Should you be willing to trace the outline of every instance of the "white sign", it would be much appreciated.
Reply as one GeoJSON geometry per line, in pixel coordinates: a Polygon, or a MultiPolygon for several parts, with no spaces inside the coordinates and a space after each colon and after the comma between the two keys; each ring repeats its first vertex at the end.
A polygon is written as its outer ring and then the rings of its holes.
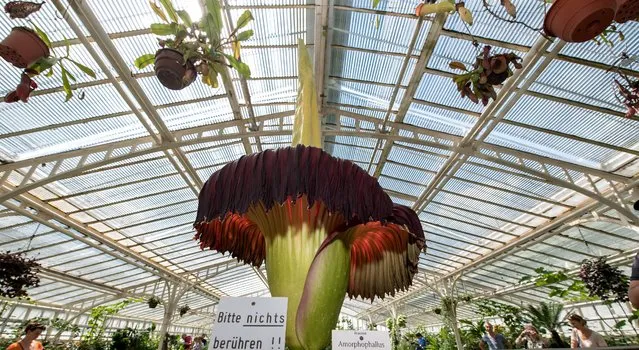
{"type": "Polygon", "coordinates": [[[286,317],[287,311],[287,298],[277,297],[279,298],[222,298],[217,307],[214,325],[208,349],[230,349],[285,350],[286,317]]]}
{"type": "Polygon", "coordinates": [[[391,348],[389,335],[387,331],[376,331],[338,330],[332,330],[332,350],[362,350],[381,349],[390,350],[391,348]]]}

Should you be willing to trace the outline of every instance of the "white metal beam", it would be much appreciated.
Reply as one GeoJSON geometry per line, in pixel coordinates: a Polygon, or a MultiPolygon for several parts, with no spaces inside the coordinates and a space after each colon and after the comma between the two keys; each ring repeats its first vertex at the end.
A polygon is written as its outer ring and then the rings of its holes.
{"type": "MultiPolygon", "coordinates": [[[[464,273],[471,270],[477,266],[514,253],[540,241],[551,237],[559,233],[566,228],[567,224],[593,211],[606,211],[610,209],[602,208],[602,204],[596,200],[589,200],[576,208],[563,214],[527,233],[522,235],[518,238],[510,241],[506,244],[481,257],[470,262],[446,275],[441,278],[447,278],[464,273]]],[[[397,303],[403,300],[414,298],[426,292],[426,289],[414,289],[387,303],[390,305],[397,303]]],[[[639,185],[639,178],[635,178],[631,183],[618,190],[619,192],[624,193],[639,185]]],[[[603,194],[608,197],[614,197],[616,192],[610,189],[603,194]]],[[[378,309],[382,306],[375,308],[373,309],[378,309]]]]}
{"type": "MultiPolygon", "coordinates": [[[[433,22],[430,27],[419,57],[407,88],[400,103],[399,109],[395,118],[395,123],[403,123],[405,117],[419,85],[422,79],[442,30],[448,17],[448,13],[441,13],[436,15],[433,22]]],[[[404,79],[404,75],[409,63],[425,17],[419,17],[415,30],[401,68],[399,76],[388,106],[380,132],[387,132],[386,128],[400,87],[404,79]]],[[[384,164],[388,157],[393,146],[394,142],[386,142],[381,151],[380,159],[374,171],[374,176],[379,177],[383,170],[384,164]]],[[[371,171],[373,163],[376,158],[378,150],[381,146],[381,138],[377,143],[372,154],[370,162],[368,166],[368,172],[371,171]]],[[[399,133],[399,129],[393,128],[389,130],[394,136],[399,133]]]]}
{"type": "MultiPolygon", "coordinates": [[[[72,0],[69,4],[95,41],[97,45],[115,70],[124,84],[141,107],[145,115],[140,112],[127,94],[121,92],[121,96],[131,108],[132,112],[137,116],[141,123],[145,123],[148,119],[154,130],[148,131],[157,143],[170,143],[175,142],[175,138],[164,122],[136,79],[132,78],[132,73],[115,46],[87,3],[72,0]],[[156,137],[155,130],[159,132],[160,138],[156,137]]],[[[174,148],[170,150],[165,150],[164,154],[186,183],[193,191],[195,196],[199,195],[199,190],[202,186],[202,181],[180,148],[174,148]]],[[[94,58],[100,65],[102,69],[106,68],[100,57],[93,54],[92,49],[82,30],[68,12],[61,0],[54,0],[57,9],[87,48],[94,58]]],[[[113,78],[112,85],[120,85],[113,78]]]]}
{"type": "MultiPolygon", "coordinates": [[[[7,202],[3,205],[20,214],[78,240],[87,245],[99,250],[108,255],[121,259],[126,256],[127,261],[153,274],[170,281],[190,284],[194,283],[190,278],[184,277],[157,263],[136,253],[117,243],[84,224],[79,222],[57,209],[28,194],[22,194],[17,198],[24,206],[33,208],[37,210],[39,214],[35,214],[21,206],[7,202]],[[58,222],[90,238],[90,240],[48,220],[52,218],[58,222]],[[98,243],[91,241],[96,240],[98,243]]],[[[223,294],[206,289],[196,285],[195,288],[201,293],[217,301],[223,294]]]]}

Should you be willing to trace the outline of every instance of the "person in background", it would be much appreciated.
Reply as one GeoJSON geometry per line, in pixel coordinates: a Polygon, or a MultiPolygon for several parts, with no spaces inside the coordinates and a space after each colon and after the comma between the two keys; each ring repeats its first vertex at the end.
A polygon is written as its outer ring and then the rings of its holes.
{"type": "Polygon", "coordinates": [[[632,267],[630,279],[630,283],[628,295],[630,301],[634,308],[639,309],[639,287],[639,271],[639,254],[638,252],[634,259],[632,267]]]}
{"type": "Polygon", "coordinates": [[[426,344],[427,346],[427,342],[426,340],[421,333],[416,333],[416,341],[417,345],[416,350],[425,350],[426,344]]]}
{"type": "Polygon", "coordinates": [[[201,350],[205,349],[203,347],[202,338],[200,337],[195,337],[193,341],[193,350],[201,350]]]}
{"type": "Polygon", "coordinates": [[[492,350],[497,350],[506,349],[506,341],[503,335],[495,332],[494,328],[492,324],[486,321],[485,325],[486,333],[483,337],[479,343],[480,349],[485,350],[487,349],[492,350]]]}
{"type": "Polygon", "coordinates": [[[186,334],[184,334],[183,333],[182,338],[184,342],[184,349],[187,350],[191,350],[192,348],[192,337],[186,334]]]}
{"type": "Polygon", "coordinates": [[[203,348],[206,347],[207,343],[206,334],[202,334],[201,337],[202,342],[203,346],[203,348]]]}
{"type": "Polygon", "coordinates": [[[7,347],[6,350],[44,350],[43,346],[40,342],[36,340],[46,328],[45,326],[41,324],[36,322],[28,323],[24,331],[25,335],[20,341],[12,344],[7,347]]]}
{"type": "Polygon", "coordinates": [[[603,337],[598,333],[588,328],[586,320],[578,314],[573,314],[567,319],[573,328],[571,336],[571,348],[592,348],[607,347],[607,344],[603,337]]]}
{"type": "Polygon", "coordinates": [[[527,349],[548,348],[548,341],[542,337],[535,327],[531,324],[526,324],[522,332],[515,341],[517,347],[523,346],[527,349]]]}

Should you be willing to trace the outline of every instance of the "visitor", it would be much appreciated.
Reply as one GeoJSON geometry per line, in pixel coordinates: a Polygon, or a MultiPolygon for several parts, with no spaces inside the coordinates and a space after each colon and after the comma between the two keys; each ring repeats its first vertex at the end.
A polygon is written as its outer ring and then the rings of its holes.
{"type": "Polygon", "coordinates": [[[607,347],[607,344],[603,337],[598,333],[588,328],[586,320],[578,314],[573,314],[567,319],[573,328],[571,336],[571,348],[590,348],[607,347]]]}
{"type": "Polygon", "coordinates": [[[31,322],[26,326],[24,331],[25,335],[20,341],[12,344],[7,347],[6,350],[43,350],[44,348],[40,342],[36,340],[46,328],[45,326],[39,323],[35,322],[31,322]]]}
{"type": "Polygon", "coordinates": [[[186,334],[184,334],[183,333],[182,338],[184,342],[184,350],[191,350],[192,348],[192,337],[186,334]]]}
{"type": "Polygon", "coordinates": [[[630,301],[634,308],[639,309],[639,287],[639,271],[639,254],[638,252],[634,259],[632,267],[630,279],[630,283],[628,295],[630,301]]]}
{"type": "Polygon", "coordinates": [[[206,334],[202,334],[201,337],[202,342],[203,346],[203,348],[205,348],[207,344],[206,334]]]}
{"type": "Polygon", "coordinates": [[[542,337],[535,327],[531,324],[526,324],[522,332],[515,341],[516,347],[525,346],[526,349],[548,348],[548,341],[542,337]]]}
{"type": "Polygon", "coordinates": [[[495,332],[494,328],[492,324],[486,321],[485,325],[486,333],[483,337],[479,343],[480,350],[500,350],[506,348],[506,341],[503,335],[495,332]]]}
{"type": "Polygon", "coordinates": [[[427,343],[426,339],[425,339],[421,333],[416,333],[416,335],[415,335],[417,339],[416,338],[417,345],[416,350],[425,350],[427,343]]]}
{"type": "Polygon", "coordinates": [[[200,337],[195,337],[193,341],[193,350],[201,350],[205,349],[203,347],[202,338],[200,337]]]}

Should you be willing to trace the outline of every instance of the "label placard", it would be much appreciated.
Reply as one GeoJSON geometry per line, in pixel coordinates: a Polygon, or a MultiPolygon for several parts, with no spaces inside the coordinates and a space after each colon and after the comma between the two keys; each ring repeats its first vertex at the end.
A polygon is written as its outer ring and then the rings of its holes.
{"type": "Polygon", "coordinates": [[[222,298],[218,306],[212,333],[209,343],[208,349],[237,349],[266,350],[285,350],[286,319],[287,309],[287,298],[277,298],[222,298]]]}
{"type": "Polygon", "coordinates": [[[369,331],[347,330],[332,330],[332,350],[363,350],[380,349],[391,350],[389,333],[385,331],[369,331]]]}

